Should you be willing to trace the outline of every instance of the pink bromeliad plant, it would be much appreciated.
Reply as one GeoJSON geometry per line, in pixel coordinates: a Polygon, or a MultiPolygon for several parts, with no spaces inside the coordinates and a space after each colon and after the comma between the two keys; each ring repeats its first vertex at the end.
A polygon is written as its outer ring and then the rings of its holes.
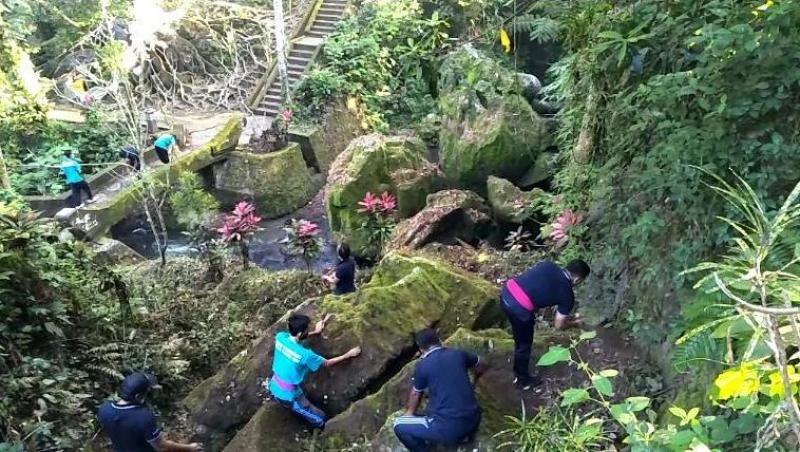
{"type": "Polygon", "coordinates": [[[284,229],[287,233],[287,241],[289,245],[290,253],[301,256],[306,264],[307,270],[310,271],[313,259],[319,255],[322,249],[322,243],[320,237],[321,230],[318,224],[310,221],[293,219],[290,225],[284,229]]]}
{"type": "Polygon", "coordinates": [[[561,247],[565,245],[569,239],[569,234],[572,229],[581,223],[583,219],[582,215],[576,213],[571,209],[567,208],[560,213],[554,222],[550,226],[549,238],[554,242],[557,247],[561,247]]]}
{"type": "Polygon", "coordinates": [[[375,195],[371,192],[367,192],[364,197],[358,204],[361,207],[357,210],[364,215],[364,221],[362,222],[361,229],[366,232],[370,246],[377,256],[381,254],[384,245],[391,235],[396,225],[395,214],[397,210],[397,198],[393,195],[387,192],[383,192],[380,196],[375,195]]]}
{"type": "Polygon", "coordinates": [[[221,234],[223,241],[227,243],[237,243],[242,257],[243,266],[247,267],[249,263],[249,239],[256,231],[260,229],[258,225],[262,219],[256,213],[255,206],[243,200],[237,204],[231,213],[226,215],[223,223],[221,227],[216,230],[221,234]]]}

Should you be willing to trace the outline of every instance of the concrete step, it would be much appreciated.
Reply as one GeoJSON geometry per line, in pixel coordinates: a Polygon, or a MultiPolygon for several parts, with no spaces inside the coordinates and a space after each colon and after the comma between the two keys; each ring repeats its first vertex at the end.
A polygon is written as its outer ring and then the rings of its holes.
{"type": "Polygon", "coordinates": [[[265,95],[264,99],[262,100],[262,104],[269,103],[274,103],[279,105],[282,101],[280,94],[273,94],[269,95],[265,95]]]}
{"type": "Polygon", "coordinates": [[[318,15],[331,16],[341,17],[342,16],[344,12],[344,8],[328,7],[323,6],[323,7],[319,10],[318,15]]]}
{"type": "Polygon", "coordinates": [[[312,27],[320,26],[324,26],[333,27],[337,26],[340,21],[338,20],[322,20],[318,19],[313,23],[312,27]]]}
{"type": "Polygon", "coordinates": [[[327,37],[329,33],[325,32],[310,32],[305,35],[308,37],[324,39],[327,38],[327,37]]]}
{"type": "Polygon", "coordinates": [[[309,61],[307,59],[306,61],[298,62],[291,62],[287,65],[287,69],[290,71],[294,70],[297,71],[305,71],[306,68],[309,61]]]}
{"type": "Polygon", "coordinates": [[[311,60],[310,56],[306,58],[307,57],[302,57],[290,55],[287,59],[287,62],[289,66],[298,66],[307,67],[308,64],[311,60]]]}
{"type": "Polygon", "coordinates": [[[324,26],[316,25],[316,24],[311,28],[310,32],[318,31],[319,32],[331,33],[334,32],[335,28],[334,26],[324,26]]]}
{"type": "Polygon", "coordinates": [[[341,20],[343,16],[340,14],[334,13],[328,14],[324,14],[320,13],[315,18],[317,21],[322,20],[326,21],[337,22],[341,20]]]}
{"type": "Polygon", "coordinates": [[[316,48],[317,47],[313,45],[296,43],[292,46],[292,51],[291,49],[290,53],[298,52],[305,53],[312,53],[316,48]]]}

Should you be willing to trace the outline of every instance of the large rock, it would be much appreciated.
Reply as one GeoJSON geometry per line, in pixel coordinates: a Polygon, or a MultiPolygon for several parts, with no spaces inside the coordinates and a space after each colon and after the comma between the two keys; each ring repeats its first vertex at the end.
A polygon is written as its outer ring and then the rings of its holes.
{"type": "Polygon", "coordinates": [[[96,254],[95,261],[102,265],[123,265],[134,264],[145,260],[140,254],[123,243],[117,240],[104,237],[97,240],[93,247],[96,254]]]}
{"type": "Polygon", "coordinates": [[[472,191],[446,190],[429,195],[426,207],[416,215],[403,221],[396,227],[391,239],[387,245],[387,250],[404,248],[417,249],[435,241],[446,243],[452,242],[458,239],[470,242],[487,234],[491,226],[491,220],[490,211],[483,199],[472,191]]]}
{"type": "Polygon", "coordinates": [[[486,194],[486,178],[491,175],[516,180],[535,162],[538,155],[553,143],[548,121],[534,112],[531,106],[519,92],[520,88],[513,73],[502,67],[495,61],[470,46],[464,46],[446,59],[440,72],[440,93],[439,104],[442,115],[442,127],[440,133],[440,158],[443,171],[452,184],[486,194]]]}
{"type": "Polygon", "coordinates": [[[327,175],[329,169],[335,158],[345,150],[350,142],[362,133],[362,125],[363,119],[357,108],[352,108],[342,99],[334,99],[317,125],[292,125],[289,129],[289,136],[291,141],[300,143],[307,166],[314,168],[322,174],[327,175]]]}
{"type": "MultiPolygon", "coordinates": [[[[360,398],[399,362],[409,359],[413,351],[412,332],[436,324],[446,335],[462,326],[478,327],[496,324],[502,317],[497,305],[498,290],[495,285],[437,260],[391,252],[381,262],[371,280],[357,292],[343,297],[328,296],[321,301],[304,305],[301,309],[310,315],[330,313],[336,317],[325,332],[325,339],[315,337],[308,341],[313,349],[324,356],[337,355],[356,345],[360,345],[363,351],[360,357],[342,365],[324,369],[313,375],[304,386],[309,399],[329,413],[341,413],[352,401],[360,398]]],[[[270,402],[262,408],[261,385],[269,373],[275,333],[285,327],[280,320],[252,348],[242,352],[223,370],[196,388],[185,400],[198,436],[213,450],[214,438],[220,438],[250,420],[252,424],[244,428],[235,440],[240,450],[286,450],[285,440],[299,431],[301,426],[270,418],[285,415],[270,402]],[[278,425],[287,425],[287,431],[275,432],[278,425]],[[268,430],[257,425],[274,426],[268,430]],[[258,445],[250,449],[245,445],[258,445]],[[259,408],[261,412],[253,418],[259,408]]]]}
{"type": "Polygon", "coordinates": [[[315,191],[310,171],[306,166],[299,144],[291,143],[284,149],[274,153],[257,154],[240,151],[231,152],[226,161],[216,165],[214,169],[215,187],[222,191],[251,198],[257,206],[260,215],[267,218],[279,217],[292,212],[305,205],[313,198],[315,191]]]}
{"type": "Polygon", "coordinates": [[[517,181],[517,185],[523,188],[528,188],[545,181],[555,174],[557,167],[558,154],[551,152],[544,152],[538,156],[534,165],[530,167],[524,175],[517,181]]]}
{"type": "Polygon", "coordinates": [[[385,191],[397,196],[398,212],[401,217],[406,217],[414,214],[424,207],[425,197],[431,190],[437,189],[440,181],[439,174],[433,165],[425,159],[426,149],[422,142],[410,136],[395,136],[389,137],[377,134],[373,134],[356,138],[333,164],[328,179],[326,202],[331,229],[349,242],[355,253],[364,256],[374,256],[378,250],[371,249],[365,232],[360,229],[364,216],[358,212],[360,202],[368,191],[378,195],[385,191]]]}
{"type": "Polygon", "coordinates": [[[541,211],[548,199],[549,195],[541,189],[536,188],[530,191],[523,191],[509,181],[505,179],[490,176],[487,181],[488,196],[488,200],[496,218],[500,221],[510,223],[521,224],[532,217],[536,212],[541,211]]]}

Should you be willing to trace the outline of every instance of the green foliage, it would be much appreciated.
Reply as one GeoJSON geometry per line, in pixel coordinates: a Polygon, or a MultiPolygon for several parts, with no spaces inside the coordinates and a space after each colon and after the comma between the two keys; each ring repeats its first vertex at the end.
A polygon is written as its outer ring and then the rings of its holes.
{"type": "Polygon", "coordinates": [[[169,202],[179,224],[189,230],[193,230],[203,225],[209,224],[217,215],[220,207],[218,202],[211,193],[205,191],[199,176],[195,173],[191,172],[183,172],[180,175],[175,188],[169,194],[169,202]]]}
{"type": "Polygon", "coordinates": [[[314,117],[330,97],[347,94],[361,98],[366,107],[366,118],[375,129],[383,130],[394,124],[406,126],[435,111],[434,97],[438,66],[436,59],[450,47],[447,22],[436,13],[426,18],[418,0],[382,0],[363,5],[356,16],[344,20],[326,42],[324,53],[324,69],[313,71],[297,90],[297,99],[302,99],[300,115],[305,118],[314,117]]]}
{"type": "MultiPolygon", "coordinates": [[[[63,155],[63,150],[69,147],[77,151],[73,154],[83,163],[100,164],[112,162],[118,159],[117,153],[124,141],[115,127],[109,125],[97,110],[89,110],[85,112],[86,122],[80,125],[74,125],[47,120],[43,111],[35,109],[19,109],[5,112],[0,108],[0,142],[4,143],[4,150],[13,186],[17,192],[23,195],[44,194],[59,194],[67,189],[65,179],[60,176],[57,166],[63,155]]],[[[84,174],[89,175],[102,171],[105,166],[83,166],[84,174]]]]}
{"type": "MultiPolygon", "coordinates": [[[[764,421],[751,414],[731,418],[731,412],[726,412],[715,415],[700,415],[700,408],[692,408],[688,412],[677,406],[670,407],[669,411],[674,417],[658,424],[650,397],[634,396],[620,401],[614,399],[614,378],[618,376],[618,371],[614,369],[594,370],[577,353],[578,345],[594,336],[592,332],[585,332],[577,339],[573,340],[569,347],[553,346],[539,361],[538,366],[548,366],[564,361],[584,372],[591,382],[591,386],[587,388],[569,388],[562,393],[561,406],[571,409],[591,407],[593,416],[580,416],[573,413],[570,418],[560,419],[561,425],[573,425],[579,427],[562,433],[566,436],[585,438],[580,433],[590,429],[596,436],[591,437],[593,442],[605,438],[605,444],[609,445],[609,439],[602,436],[602,432],[613,429],[612,422],[623,429],[624,435],[622,442],[630,447],[632,452],[657,451],[713,450],[717,451],[752,450],[752,446],[741,440],[752,434],[764,421]]],[[[559,450],[542,446],[532,441],[541,441],[540,437],[529,440],[534,446],[517,450],[559,450]]],[[[546,437],[548,429],[537,433],[541,437],[546,437]]],[[[519,430],[519,420],[515,420],[514,430],[519,430]]]]}
{"type": "MultiPolygon", "coordinates": [[[[680,272],[717,250],[726,240],[729,227],[708,221],[727,207],[705,189],[693,164],[710,171],[732,168],[753,184],[754,190],[764,197],[768,209],[775,208],[775,196],[787,192],[797,179],[794,169],[800,162],[800,139],[796,132],[800,115],[795,99],[800,89],[800,78],[792,61],[800,57],[798,49],[800,6],[797,2],[776,2],[759,11],[764,1],[680,0],[666,5],[658,0],[640,0],[623,4],[589,1],[561,2],[561,7],[543,11],[543,16],[560,22],[558,39],[567,54],[552,70],[551,97],[565,106],[560,140],[567,164],[555,178],[567,204],[577,211],[596,213],[587,220],[590,229],[572,246],[591,250],[612,279],[622,267],[632,268],[630,295],[646,318],[670,321],[687,278],[680,272]]],[[[663,340],[664,330],[650,328],[642,332],[654,341],[663,340]]]]}
{"type": "Polygon", "coordinates": [[[499,450],[510,448],[518,452],[557,451],[578,452],[594,450],[603,450],[611,444],[611,438],[609,432],[604,429],[603,421],[591,415],[579,415],[570,412],[564,413],[559,408],[539,409],[534,416],[528,417],[523,403],[521,417],[507,416],[509,427],[494,436],[505,442],[497,446],[499,450]]]}

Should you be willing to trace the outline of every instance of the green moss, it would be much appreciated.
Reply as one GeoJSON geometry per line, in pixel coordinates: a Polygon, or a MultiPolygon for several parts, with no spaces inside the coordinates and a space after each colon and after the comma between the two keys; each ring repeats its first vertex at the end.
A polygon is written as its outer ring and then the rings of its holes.
{"type": "Polygon", "coordinates": [[[520,224],[529,219],[538,211],[542,209],[549,200],[549,195],[542,190],[537,188],[526,192],[522,191],[509,181],[505,179],[489,176],[487,183],[487,188],[488,194],[487,198],[496,218],[501,221],[520,224]]]}
{"type": "Polygon", "coordinates": [[[269,218],[278,217],[292,212],[306,204],[312,199],[315,191],[310,172],[305,163],[298,144],[292,143],[285,149],[275,153],[259,154],[237,151],[231,153],[226,161],[215,168],[216,187],[222,190],[251,196],[258,207],[261,215],[269,218]]]}
{"type": "Polygon", "coordinates": [[[399,185],[403,187],[402,194],[398,188],[398,181],[392,176],[397,172],[405,169],[417,172],[424,170],[429,173],[430,163],[425,160],[425,147],[419,140],[409,137],[387,137],[380,135],[368,135],[354,140],[333,166],[329,177],[326,207],[332,230],[348,241],[355,253],[364,256],[369,256],[375,251],[369,250],[368,236],[360,230],[364,217],[358,213],[359,203],[368,191],[378,195],[384,191],[403,196],[399,200],[399,211],[403,217],[412,215],[424,206],[420,190],[426,185],[433,186],[431,182],[420,183],[412,190],[407,181],[401,179],[399,185]]]}

